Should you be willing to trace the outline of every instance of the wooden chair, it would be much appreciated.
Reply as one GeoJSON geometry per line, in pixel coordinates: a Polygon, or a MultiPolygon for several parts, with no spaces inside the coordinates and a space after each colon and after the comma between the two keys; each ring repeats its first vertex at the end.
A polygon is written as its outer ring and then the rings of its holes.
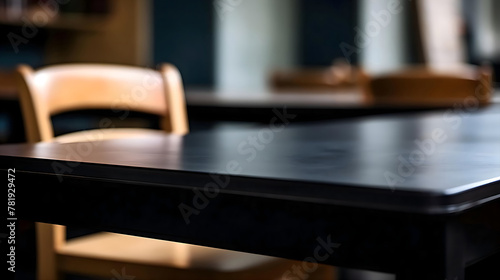
{"type": "Polygon", "coordinates": [[[450,69],[438,69],[421,66],[416,66],[396,72],[371,77],[365,73],[361,71],[360,78],[365,98],[367,103],[377,105],[394,105],[417,106],[421,105],[442,106],[448,106],[458,104],[463,104],[467,106],[479,106],[488,104],[491,100],[492,84],[492,71],[490,67],[484,66],[479,67],[473,66],[467,66],[457,67],[450,69]]]}
{"type": "MultiPolygon", "coordinates": [[[[176,68],[171,65],[164,65],[157,71],[134,67],[84,64],[45,67],[36,71],[27,66],[17,67],[20,95],[28,140],[32,142],[47,141],[72,142],[124,137],[139,137],[149,132],[145,129],[106,129],[106,133],[101,129],[75,133],[54,137],[50,116],[56,113],[72,110],[95,108],[119,110],[130,110],[160,115],[163,130],[171,133],[184,134],[188,132],[185,101],[181,78],[176,68]]],[[[279,279],[293,265],[302,265],[299,262],[257,255],[126,235],[104,232],[67,240],[65,226],[37,223],[38,280],[52,280],[59,279],[66,273],[89,275],[110,279],[120,277],[124,273],[137,279],[279,279]]],[[[308,279],[335,279],[333,267],[320,265],[317,271],[308,279]]]]}

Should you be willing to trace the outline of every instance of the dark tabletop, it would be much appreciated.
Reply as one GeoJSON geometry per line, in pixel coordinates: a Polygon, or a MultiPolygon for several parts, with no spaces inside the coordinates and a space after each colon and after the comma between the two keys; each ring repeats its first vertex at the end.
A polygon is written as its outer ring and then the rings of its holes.
{"type": "Polygon", "coordinates": [[[0,147],[0,161],[2,169],[12,166],[25,172],[54,173],[56,169],[65,176],[77,176],[95,179],[116,180],[154,184],[164,187],[187,188],[197,187],[202,188],[211,182],[225,181],[220,192],[275,198],[294,201],[301,201],[420,213],[451,213],[467,209],[500,196],[500,106],[494,105],[484,109],[462,108],[424,114],[399,115],[343,121],[289,125],[281,123],[278,117],[270,120],[270,125],[259,128],[232,130],[218,130],[188,135],[184,137],[153,134],[142,138],[68,144],[43,143],[34,145],[5,145],[0,147]],[[70,167],[61,169],[60,164],[70,167]],[[80,163],[67,164],[67,161],[80,163]]]}

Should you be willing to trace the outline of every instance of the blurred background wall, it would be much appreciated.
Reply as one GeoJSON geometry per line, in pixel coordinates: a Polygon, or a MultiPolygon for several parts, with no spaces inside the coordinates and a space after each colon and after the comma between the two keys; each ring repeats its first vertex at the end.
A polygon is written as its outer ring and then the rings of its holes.
{"type": "Polygon", "coordinates": [[[408,41],[409,37],[406,19],[408,18],[410,5],[407,1],[398,1],[396,6],[394,0],[362,0],[359,6],[359,16],[358,25],[356,28],[355,47],[359,48],[360,56],[360,65],[370,72],[382,72],[394,70],[400,68],[407,63],[408,51],[408,41]]]}
{"type": "MultiPolygon", "coordinates": [[[[325,67],[340,58],[375,72],[395,69],[411,63],[423,63],[438,60],[447,53],[450,59],[473,63],[489,60],[498,68],[500,60],[500,19],[494,15],[500,10],[500,1],[487,0],[477,1],[470,0],[414,1],[384,0],[217,0],[213,1],[197,0],[72,0],[57,7],[57,13],[50,9],[37,7],[38,0],[0,0],[0,68],[9,69],[20,63],[27,63],[37,67],[46,64],[73,62],[106,62],[150,66],[163,62],[172,62],[180,68],[187,86],[229,89],[262,89],[266,87],[270,70],[281,68],[325,67]],[[398,13],[390,12],[393,2],[398,3],[398,13]],[[8,34],[15,34],[21,37],[12,39],[8,34]],[[450,43],[455,51],[445,49],[450,43]]],[[[57,0],[46,0],[45,3],[53,3],[57,0]]]]}
{"type": "Polygon", "coordinates": [[[215,20],[214,7],[212,1],[158,0],[152,0],[153,4],[151,13],[152,29],[152,56],[155,64],[166,62],[172,63],[180,69],[185,83],[194,86],[208,86],[213,85],[215,76],[214,72],[215,66],[215,20]]]}

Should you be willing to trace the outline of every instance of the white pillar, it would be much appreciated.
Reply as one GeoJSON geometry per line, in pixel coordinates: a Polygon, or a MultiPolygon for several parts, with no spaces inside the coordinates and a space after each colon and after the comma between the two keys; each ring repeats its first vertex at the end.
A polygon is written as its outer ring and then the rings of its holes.
{"type": "Polygon", "coordinates": [[[215,7],[216,33],[216,87],[222,91],[241,90],[261,90],[267,88],[270,71],[278,68],[290,68],[296,64],[297,46],[296,36],[298,35],[296,20],[297,6],[297,0],[217,0],[213,3],[215,7]]]}
{"type": "Polygon", "coordinates": [[[355,42],[357,47],[360,51],[360,62],[361,66],[371,73],[377,73],[395,70],[402,67],[405,63],[407,52],[407,39],[405,29],[406,23],[404,17],[406,6],[405,1],[393,0],[360,0],[359,25],[355,30],[356,34],[355,42]]]}
{"type": "Polygon", "coordinates": [[[418,5],[421,21],[420,27],[422,30],[422,41],[424,49],[424,53],[426,60],[430,66],[437,68],[454,68],[465,63],[465,43],[462,32],[462,25],[461,0],[419,0],[418,5]]]}
{"type": "Polygon", "coordinates": [[[488,0],[483,0],[475,2],[476,6],[477,4],[475,17],[476,21],[474,25],[474,33],[475,35],[473,41],[474,52],[482,59],[490,59],[500,54],[500,47],[498,47],[500,43],[500,28],[496,23],[497,19],[495,6],[498,5],[498,1],[488,0]]]}

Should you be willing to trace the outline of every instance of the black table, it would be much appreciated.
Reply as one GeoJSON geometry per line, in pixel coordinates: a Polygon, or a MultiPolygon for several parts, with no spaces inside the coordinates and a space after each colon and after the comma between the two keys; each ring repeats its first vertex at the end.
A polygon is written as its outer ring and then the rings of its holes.
{"type": "Polygon", "coordinates": [[[76,225],[116,232],[268,255],[330,264],[338,266],[396,273],[398,279],[464,279],[464,268],[500,251],[500,143],[500,106],[495,105],[482,109],[466,108],[416,115],[406,115],[294,125],[287,124],[294,117],[279,110],[264,128],[196,133],[184,137],[160,135],[150,135],[143,138],[86,143],[65,144],[9,145],[0,147],[0,169],[16,168],[17,216],[22,219],[68,225],[76,225]]]}
{"type": "MultiPolygon", "coordinates": [[[[232,90],[191,89],[187,88],[186,95],[189,118],[194,125],[200,122],[240,122],[267,123],[273,115],[272,109],[286,106],[291,113],[299,115],[294,121],[299,122],[326,120],[333,120],[353,118],[368,116],[396,114],[407,112],[426,112],[446,109],[453,106],[446,105],[428,104],[402,105],[373,105],[364,103],[361,89],[339,89],[331,92],[323,91],[299,90],[278,92],[270,90],[232,90]]],[[[496,90],[492,99],[492,103],[500,103],[500,91],[496,90]]]]}

